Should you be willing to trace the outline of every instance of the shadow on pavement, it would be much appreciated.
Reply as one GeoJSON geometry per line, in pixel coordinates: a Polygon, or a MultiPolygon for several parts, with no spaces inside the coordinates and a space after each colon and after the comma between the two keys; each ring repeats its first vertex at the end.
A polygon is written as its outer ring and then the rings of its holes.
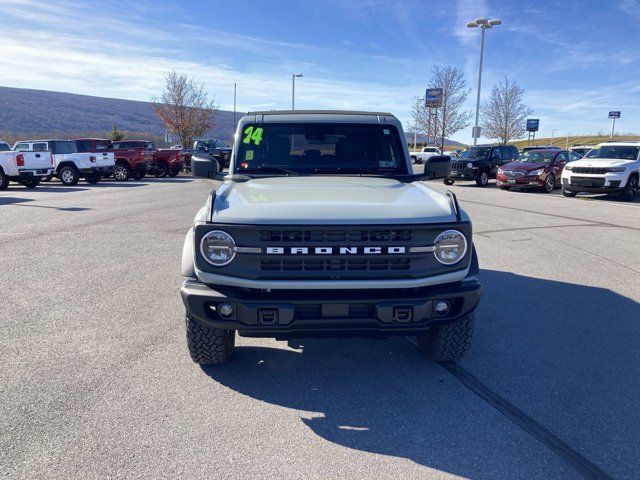
{"type": "MultiPolygon", "coordinates": [[[[531,438],[518,430],[517,436],[504,425],[505,420],[467,390],[439,366],[422,359],[416,348],[404,339],[374,340],[310,340],[299,340],[299,351],[254,347],[238,347],[235,358],[227,365],[203,369],[211,378],[232,389],[256,399],[284,407],[320,413],[301,420],[319,436],[344,447],[410,459],[417,463],[470,478],[513,478],[527,471],[532,479],[536,468],[554,468],[531,449],[531,438]]],[[[548,427],[588,457],[593,453],[585,437],[596,439],[607,457],[621,455],[620,466],[640,477],[639,459],[630,464],[633,451],[640,450],[640,412],[637,408],[637,380],[640,376],[637,345],[640,340],[640,304],[608,290],[485,270],[481,275],[487,291],[476,320],[477,332],[470,355],[463,362],[477,377],[542,424],[548,427]]],[[[547,478],[567,478],[556,466],[547,478]]],[[[588,458],[596,464],[600,458],[588,458]]]]}
{"type": "Polygon", "coordinates": [[[24,203],[33,201],[33,199],[22,198],[16,197],[6,197],[0,196],[0,206],[3,205],[12,205],[24,203]]]}
{"type": "Polygon", "coordinates": [[[88,186],[84,187],[82,186],[66,187],[61,184],[52,184],[49,182],[45,184],[41,183],[39,186],[34,189],[28,191],[35,193],[39,192],[50,193],[61,193],[78,192],[87,190],[93,186],[88,186]]]}

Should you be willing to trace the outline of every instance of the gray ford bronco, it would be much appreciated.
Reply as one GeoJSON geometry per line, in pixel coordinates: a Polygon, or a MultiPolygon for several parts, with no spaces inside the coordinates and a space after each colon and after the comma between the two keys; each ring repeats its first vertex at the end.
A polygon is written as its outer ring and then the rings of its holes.
{"type": "Polygon", "coordinates": [[[311,111],[272,111],[250,113],[239,121],[229,172],[222,174],[219,163],[207,155],[193,154],[192,175],[222,181],[199,212],[185,240],[182,261],[183,285],[180,292],[186,309],[187,344],[193,361],[203,365],[224,363],[233,353],[236,332],[244,337],[272,337],[282,340],[298,337],[362,336],[366,337],[415,336],[422,352],[431,359],[444,362],[460,358],[471,343],[474,311],[480,299],[482,288],[476,277],[479,269],[472,238],[472,223],[451,192],[444,193],[420,180],[449,177],[450,157],[431,157],[420,174],[414,174],[400,122],[390,113],[311,111]]]}

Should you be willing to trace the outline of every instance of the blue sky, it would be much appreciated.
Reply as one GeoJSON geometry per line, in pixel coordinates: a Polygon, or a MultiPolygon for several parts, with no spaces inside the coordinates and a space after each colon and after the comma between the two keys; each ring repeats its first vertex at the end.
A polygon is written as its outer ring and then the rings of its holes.
{"type": "MultiPolygon", "coordinates": [[[[532,2],[499,0],[410,0],[393,2],[389,0],[259,1],[252,0],[216,1],[110,1],[0,0],[0,85],[61,91],[147,101],[163,88],[163,77],[171,68],[203,81],[222,109],[232,109],[234,81],[238,83],[238,110],[290,108],[291,73],[304,73],[297,83],[296,108],[366,109],[392,111],[408,126],[411,97],[422,94],[434,64],[454,65],[464,70],[471,93],[467,108],[474,109],[480,31],[465,28],[465,22],[476,17],[502,18],[504,25],[487,32],[483,96],[489,93],[491,85],[508,75],[526,89],[526,101],[541,120],[541,136],[576,134],[609,130],[608,110],[623,110],[615,130],[640,133],[640,0],[539,0],[532,2]]],[[[470,141],[471,127],[454,136],[458,141],[470,141]]]]}

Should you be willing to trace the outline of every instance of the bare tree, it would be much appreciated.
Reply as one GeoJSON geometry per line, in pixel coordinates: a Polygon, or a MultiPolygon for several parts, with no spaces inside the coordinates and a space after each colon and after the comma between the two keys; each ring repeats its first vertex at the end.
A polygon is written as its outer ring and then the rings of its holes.
{"type": "Polygon", "coordinates": [[[433,69],[433,76],[429,84],[429,88],[439,88],[443,89],[442,107],[438,109],[436,118],[435,116],[437,132],[435,136],[440,136],[440,140],[441,150],[444,150],[445,138],[449,137],[468,126],[472,113],[468,110],[462,109],[470,91],[466,86],[466,82],[462,71],[455,67],[450,66],[442,67],[435,65],[433,69]]]}
{"type": "Polygon", "coordinates": [[[214,101],[209,99],[204,84],[198,83],[185,75],[180,75],[173,71],[167,75],[165,89],[159,97],[153,99],[155,112],[164,125],[168,133],[175,135],[179,138],[182,145],[186,147],[191,144],[194,139],[202,135],[213,128],[215,112],[217,108],[214,101]]]}
{"type": "Polygon", "coordinates": [[[470,91],[466,86],[463,72],[455,67],[448,66],[442,67],[435,65],[432,71],[432,77],[427,85],[431,88],[441,88],[443,92],[442,105],[439,109],[430,109],[426,107],[424,97],[415,97],[411,106],[411,114],[413,122],[419,129],[423,133],[430,137],[438,138],[442,151],[444,148],[445,138],[449,137],[468,126],[472,113],[463,109],[464,104],[470,91]]]}
{"type": "Polygon", "coordinates": [[[490,138],[497,138],[503,145],[511,140],[523,137],[526,131],[526,118],[534,112],[523,101],[525,90],[517,85],[515,81],[511,81],[505,77],[505,80],[493,86],[490,98],[483,105],[481,111],[481,123],[483,136],[490,138]]]}

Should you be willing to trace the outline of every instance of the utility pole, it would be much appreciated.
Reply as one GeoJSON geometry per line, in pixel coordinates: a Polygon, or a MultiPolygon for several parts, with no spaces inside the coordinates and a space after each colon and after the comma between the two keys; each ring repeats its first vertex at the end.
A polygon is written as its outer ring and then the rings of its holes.
{"type": "Polygon", "coordinates": [[[554,138],[555,131],[557,130],[555,127],[553,130],[552,128],[551,144],[551,146],[553,146],[554,138]]]}

